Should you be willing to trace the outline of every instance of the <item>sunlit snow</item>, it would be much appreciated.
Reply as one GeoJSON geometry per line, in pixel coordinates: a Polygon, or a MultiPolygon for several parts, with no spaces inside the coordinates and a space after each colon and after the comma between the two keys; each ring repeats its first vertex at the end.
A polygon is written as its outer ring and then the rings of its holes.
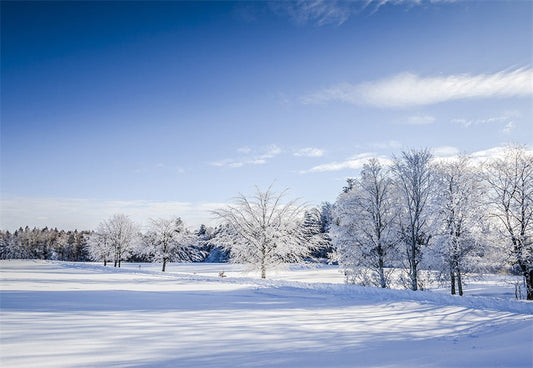
{"type": "Polygon", "coordinates": [[[158,265],[125,264],[121,270],[94,264],[34,261],[1,261],[1,367],[338,367],[398,367],[419,366],[442,367],[533,367],[533,303],[513,300],[513,286],[501,277],[494,276],[470,285],[464,298],[448,296],[445,290],[422,291],[384,290],[343,284],[343,276],[334,265],[309,268],[300,266],[270,274],[268,280],[261,280],[254,274],[243,273],[244,266],[224,264],[170,264],[169,272],[161,273],[158,265]],[[225,277],[218,277],[223,270],[225,277]]]}

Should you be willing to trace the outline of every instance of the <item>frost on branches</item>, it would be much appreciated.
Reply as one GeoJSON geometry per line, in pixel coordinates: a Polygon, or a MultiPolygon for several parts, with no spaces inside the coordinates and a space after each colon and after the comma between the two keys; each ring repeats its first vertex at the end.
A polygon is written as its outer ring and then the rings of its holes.
{"type": "Polygon", "coordinates": [[[528,300],[533,300],[533,153],[520,146],[509,146],[501,157],[492,160],[485,165],[485,179],[489,185],[488,198],[490,212],[498,227],[500,236],[508,246],[509,261],[525,279],[526,283],[528,300]]]}
{"type": "Polygon", "coordinates": [[[94,259],[103,260],[105,266],[108,260],[114,260],[114,267],[120,267],[121,261],[128,258],[133,252],[138,239],[138,227],[129,217],[123,214],[116,214],[109,219],[105,220],[100,223],[96,232],[92,234],[89,240],[89,245],[90,253],[94,259]]]}
{"type": "Polygon", "coordinates": [[[433,188],[433,178],[430,164],[432,156],[428,149],[416,150],[404,151],[399,158],[395,157],[392,169],[398,197],[398,228],[400,235],[400,239],[403,244],[406,256],[411,291],[419,288],[419,265],[422,260],[423,252],[428,245],[431,238],[430,228],[431,214],[428,207],[433,188]]]}
{"type": "Polygon", "coordinates": [[[305,207],[294,200],[283,203],[287,190],[280,193],[275,193],[270,186],[266,191],[262,191],[258,188],[253,196],[248,197],[242,194],[236,197],[233,204],[225,208],[213,212],[225,225],[217,236],[216,241],[230,251],[232,262],[248,263],[261,272],[261,277],[265,279],[267,270],[285,262],[299,262],[310,254],[310,246],[303,231],[302,223],[305,207]]]}
{"type": "Polygon", "coordinates": [[[347,282],[373,286],[388,287],[390,271],[387,271],[386,266],[390,266],[395,255],[395,235],[393,225],[395,214],[391,197],[391,180],[386,175],[378,160],[373,159],[363,166],[360,179],[351,179],[348,186],[338,197],[335,208],[335,214],[337,219],[332,228],[334,245],[337,250],[337,254],[340,265],[344,268],[347,282]]]}
{"type": "Polygon", "coordinates": [[[163,219],[150,219],[149,231],[144,235],[144,241],[147,246],[147,250],[155,262],[162,262],[162,272],[165,272],[166,268],[167,262],[179,259],[183,259],[187,253],[187,249],[193,241],[192,235],[187,231],[181,218],[177,218],[163,219]]]}
{"type": "Polygon", "coordinates": [[[433,263],[440,267],[450,282],[450,291],[453,296],[458,291],[459,295],[463,296],[463,277],[466,272],[480,271],[481,257],[487,251],[485,242],[488,229],[486,222],[486,212],[480,210],[482,206],[482,184],[479,171],[475,169],[467,156],[461,156],[457,158],[436,164],[434,169],[436,189],[433,199],[432,212],[436,218],[433,231],[435,238],[433,252],[437,258],[433,263]]]}

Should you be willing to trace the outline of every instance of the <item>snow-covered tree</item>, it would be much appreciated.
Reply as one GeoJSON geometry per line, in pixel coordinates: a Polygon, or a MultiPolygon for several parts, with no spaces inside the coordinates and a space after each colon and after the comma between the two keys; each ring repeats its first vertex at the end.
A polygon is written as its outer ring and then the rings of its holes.
{"type": "Polygon", "coordinates": [[[328,202],[323,202],[321,205],[320,210],[320,214],[321,232],[325,233],[329,233],[331,226],[333,222],[334,214],[333,215],[334,209],[334,205],[328,202]]]}
{"type": "Polygon", "coordinates": [[[298,261],[309,255],[309,248],[305,241],[301,226],[303,218],[304,208],[296,199],[283,203],[287,190],[276,194],[270,186],[266,191],[262,191],[257,187],[255,195],[249,197],[242,194],[236,197],[233,205],[213,212],[225,224],[215,240],[230,251],[232,261],[247,263],[260,270],[262,278],[266,278],[267,269],[288,261],[298,261]]]}
{"type": "Polygon", "coordinates": [[[130,256],[137,242],[139,235],[137,225],[127,216],[123,214],[115,214],[110,219],[102,221],[99,225],[97,231],[91,236],[89,241],[90,253],[94,259],[103,260],[105,265],[108,259],[113,259],[114,263],[114,267],[121,267],[121,261],[130,256]]]}
{"type": "Polygon", "coordinates": [[[435,252],[448,274],[450,285],[451,294],[455,295],[457,286],[459,295],[463,296],[463,280],[464,272],[479,269],[480,260],[485,244],[486,226],[483,221],[487,214],[482,209],[482,190],[479,173],[473,166],[470,159],[466,156],[460,156],[459,158],[440,163],[435,166],[435,172],[436,194],[434,198],[432,210],[437,219],[434,223],[435,227],[435,252]]]}
{"type": "Polygon", "coordinates": [[[191,246],[192,238],[185,227],[181,218],[177,217],[178,218],[162,219],[151,219],[148,233],[146,235],[150,249],[150,251],[153,255],[153,259],[157,262],[162,262],[162,272],[165,272],[167,262],[174,260],[178,256],[180,252],[186,252],[186,248],[191,246]]]}
{"type": "Polygon", "coordinates": [[[379,286],[383,288],[388,286],[388,274],[384,268],[392,263],[392,259],[396,256],[395,245],[394,219],[395,215],[391,194],[392,184],[390,179],[378,160],[373,159],[363,166],[360,180],[353,180],[348,183],[350,189],[340,194],[335,205],[335,211],[337,219],[333,226],[333,239],[339,262],[344,269],[347,281],[364,285],[379,286]]]}
{"type": "Polygon", "coordinates": [[[107,266],[107,262],[113,258],[113,246],[111,243],[106,221],[104,221],[99,224],[97,229],[90,234],[88,241],[89,253],[90,257],[94,260],[103,261],[104,266],[107,266]]]}
{"type": "Polygon", "coordinates": [[[320,210],[316,208],[312,208],[304,211],[304,219],[302,223],[302,229],[303,241],[313,250],[311,254],[312,257],[321,258],[327,258],[329,253],[331,252],[331,240],[328,233],[324,231],[322,219],[320,210]]]}
{"type": "Polygon", "coordinates": [[[432,155],[427,148],[423,150],[417,150],[403,151],[401,157],[394,157],[394,162],[392,168],[397,195],[398,215],[398,226],[400,234],[400,239],[403,244],[409,269],[408,275],[411,290],[417,290],[419,285],[418,270],[419,263],[422,259],[422,252],[429,242],[431,237],[430,230],[430,214],[428,206],[433,187],[431,164],[432,155]]]}
{"type": "Polygon", "coordinates": [[[528,300],[533,300],[533,153],[520,146],[509,146],[505,151],[503,157],[493,159],[485,165],[485,179],[489,185],[488,200],[491,213],[499,227],[500,233],[509,246],[510,261],[525,279],[526,283],[528,300]]]}

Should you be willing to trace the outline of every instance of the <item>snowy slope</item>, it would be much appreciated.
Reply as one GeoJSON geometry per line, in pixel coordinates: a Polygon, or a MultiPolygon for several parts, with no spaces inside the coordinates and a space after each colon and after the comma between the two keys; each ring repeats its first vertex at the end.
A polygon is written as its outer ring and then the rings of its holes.
{"type": "Polygon", "coordinates": [[[100,366],[155,367],[386,367],[424,366],[437,367],[533,367],[533,303],[486,297],[454,297],[437,292],[417,292],[365,288],[341,284],[342,277],[335,268],[285,270],[271,276],[277,279],[261,280],[242,273],[242,265],[170,265],[170,273],[162,274],[152,265],[128,265],[120,270],[93,264],[29,261],[1,261],[1,363],[3,367],[77,367],[100,366]],[[216,275],[223,270],[228,277],[222,279],[216,275]]]}

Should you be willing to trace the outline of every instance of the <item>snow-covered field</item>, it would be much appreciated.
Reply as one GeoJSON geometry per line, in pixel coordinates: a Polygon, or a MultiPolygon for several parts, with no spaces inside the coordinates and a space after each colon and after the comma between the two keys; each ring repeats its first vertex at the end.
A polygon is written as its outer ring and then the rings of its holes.
{"type": "Polygon", "coordinates": [[[120,270],[95,264],[33,261],[1,261],[1,367],[361,367],[533,367],[533,303],[513,301],[514,288],[505,278],[496,276],[471,284],[466,291],[468,296],[461,298],[446,295],[446,291],[418,292],[365,288],[343,284],[343,277],[335,266],[312,268],[299,267],[270,274],[268,280],[258,280],[255,274],[243,274],[243,266],[223,264],[171,264],[167,273],[160,273],[157,265],[124,264],[120,270]],[[222,270],[227,277],[217,276],[222,270]]]}

